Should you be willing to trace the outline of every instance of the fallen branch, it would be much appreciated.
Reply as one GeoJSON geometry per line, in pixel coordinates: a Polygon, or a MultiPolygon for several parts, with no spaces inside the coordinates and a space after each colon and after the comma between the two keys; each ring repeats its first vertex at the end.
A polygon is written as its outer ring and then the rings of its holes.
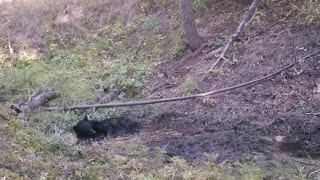
{"type": "Polygon", "coordinates": [[[307,115],[318,116],[319,118],[320,114],[320,113],[306,113],[307,115]]]}
{"type": "Polygon", "coordinates": [[[294,158],[292,158],[292,160],[298,163],[309,166],[320,166],[320,164],[309,162],[305,162],[305,161],[294,158]]]}
{"type": "Polygon", "coordinates": [[[235,33],[231,35],[228,42],[224,47],[222,52],[218,58],[210,68],[208,71],[208,72],[212,72],[214,68],[218,65],[221,60],[226,60],[225,55],[233,43],[238,39],[240,35],[243,31],[246,26],[250,23],[253,18],[255,14],[255,11],[257,6],[261,0],[253,0],[253,1],[246,13],[245,17],[239,25],[235,33]]]}
{"type": "Polygon", "coordinates": [[[13,104],[10,105],[10,108],[14,110],[18,113],[24,113],[31,110],[34,110],[41,107],[42,106],[46,105],[51,101],[59,97],[60,97],[60,93],[53,91],[49,92],[42,93],[38,95],[33,94],[29,99],[27,103],[23,103],[13,104]]]}
{"type": "Polygon", "coordinates": [[[0,119],[2,119],[8,121],[10,119],[8,118],[4,115],[0,113],[0,119]]]}
{"type": "Polygon", "coordinates": [[[68,111],[81,110],[94,108],[95,109],[101,108],[120,107],[128,106],[143,105],[153,104],[167,102],[177,101],[197,98],[204,97],[220,93],[225,92],[243,87],[259,83],[282,72],[283,71],[288,69],[292,67],[302,61],[314,55],[319,52],[320,52],[320,50],[318,50],[314,52],[305,56],[299,60],[288,65],[273,73],[255,80],[250,81],[248,82],[233,86],[217,90],[211,91],[204,93],[187,96],[180,97],[176,97],[160,99],[141,101],[126,102],[120,103],[97,104],[89,105],[84,105],[65,107],[54,107],[44,108],[41,110],[48,111],[68,111]]]}

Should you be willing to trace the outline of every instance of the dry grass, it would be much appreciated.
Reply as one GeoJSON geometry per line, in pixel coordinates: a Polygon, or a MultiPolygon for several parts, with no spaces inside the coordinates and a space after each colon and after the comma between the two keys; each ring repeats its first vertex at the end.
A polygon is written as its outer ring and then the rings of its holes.
{"type": "Polygon", "coordinates": [[[301,8],[300,7],[299,11],[297,15],[297,18],[299,23],[304,24],[311,25],[309,24],[319,23],[320,21],[320,1],[318,0],[308,0],[306,1],[305,1],[301,8]]]}
{"type": "Polygon", "coordinates": [[[100,179],[104,178],[119,179],[205,179],[209,178],[220,179],[234,179],[234,176],[224,172],[238,172],[236,177],[241,177],[253,179],[261,179],[261,171],[250,164],[230,166],[228,165],[217,165],[213,162],[217,156],[208,154],[209,162],[194,166],[177,157],[168,158],[161,149],[156,149],[152,150],[133,142],[124,140],[108,142],[107,141],[89,146],[85,145],[76,145],[71,137],[62,139],[46,138],[43,134],[32,128],[27,127],[18,121],[12,120],[13,121],[1,123],[0,127],[1,131],[0,152],[1,157],[0,164],[0,177],[11,179],[75,179],[100,179]],[[168,161],[172,163],[165,163],[168,161]]]}
{"type": "MultiPolygon", "coordinates": [[[[25,48],[31,48],[36,50],[43,47],[44,45],[47,27],[52,24],[62,27],[65,26],[78,31],[86,17],[87,16],[91,17],[98,16],[105,10],[107,17],[102,17],[103,19],[112,20],[121,20],[124,22],[128,22],[137,16],[139,9],[135,0],[129,1],[130,2],[107,0],[109,1],[96,0],[92,1],[70,0],[72,1],[58,0],[19,0],[6,4],[0,4],[0,9],[4,9],[0,14],[0,35],[5,38],[5,44],[8,45],[9,40],[12,46],[15,51],[19,51],[25,48]]],[[[89,20],[100,21],[99,16],[94,19],[89,20]]],[[[103,24],[107,22],[99,22],[103,24]]],[[[67,31],[71,29],[64,29],[67,31]]]]}
{"type": "Polygon", "coordinates": [[[185,95],[186,95],[193,92],[197,89],[199,81],[196,79],[194,75],[187,75],[187,76],[183,82],[179,87],[179,90],[180,94],[185,95]]]}
{"type": "MultiPolygon", "coordinates": [[[[1,113],[11,102],[18,102],[26,99],[35,92],[50,89],[56,89],[62,93],[62,98],[54,101],[52,105],[72,105],[92,102],[97,96],[97,92],[92,88],[97,84],[101,84],[107,87],[116,87],[122,90],[121,97],[131,97],[139,95],[146,81],[163,52],[164,48],[174,50],[170,45],[164,44],[172,40],[176,29],[180,29],[179,22],[168,22],[145,15],[161,10],[165,11],[173,1],[113,0],[18,0],[8,4],[0,4],[0,97],[5,93],[5,101],[0,104],[1,113]],[[137,57],[133,60],[137,47],[144,40],[137,57]],[[9,41],[15,52],[14,56],[9,53],[9,41]],[[163,28],[161,24],[169,24],[168,28],[163,28]]],[[[9,179],[69,179],[100,179],[106,177],[113,179],[236,179],[240,177],[247,179],[262,179],[262,171],[251,164],[218,165],[214,163],[215,156],[208,155],[210,160],[203,164],[193,164],[176,157],[170,159],[160,150],[152,150],[140,145],[140,142],[121,141],[117,143],[104,142],[90,146],[84,145],[75,145],[74,136],[69,132],[72,125],[78,121],[79,117],[73,114],[43,113],[31,117],[28,121],[11,120],[0,124],[0,176],[9,179]]],[[[187,94],[197,89],[198,80],[190,75],[180,87],[180,93],[187,94]]],[[[185,48],[183,43],[169,42],[169,44],[177,44],[175,52],[164,52],[168,54],[183,53],[185,48]]],[[[207,10],[208,2],[199,0],[196,5],[200,14],[207,10]]],[[[100,115],[104,117],[111,114],[119,115],[120,109],[104,112],[100,115]]],[[[178,15],[176,11],[169,16],[178,15]]]]}

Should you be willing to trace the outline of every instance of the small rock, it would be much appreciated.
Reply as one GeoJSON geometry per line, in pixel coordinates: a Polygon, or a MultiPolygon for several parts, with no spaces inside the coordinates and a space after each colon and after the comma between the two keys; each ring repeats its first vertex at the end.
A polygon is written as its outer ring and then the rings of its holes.
{"type": "Polygon", "coordinates": [[[275,138],[276,142],[281,143],[285,141],[285,136],[275,136],[275,138]]]}

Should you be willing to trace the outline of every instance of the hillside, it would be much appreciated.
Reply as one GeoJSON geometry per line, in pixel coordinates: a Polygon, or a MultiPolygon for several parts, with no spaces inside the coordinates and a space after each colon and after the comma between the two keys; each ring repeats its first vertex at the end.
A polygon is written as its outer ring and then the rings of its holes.
{"type": "Polygon", "coordinates": [[[61,107],[116,102],[125,102],[185,96],[230,87],[266,76],[320,49],[320,1],[265,0],[258,7],[253,19],[227,53],[223,65],[211,72],[207,72],[222,51],[229,38],[236,30],[251,2],[231,0],[193,0],[193,8],[197,29],[203,40],[203,46],[196,52],[191,51],[185,39],[178,1],[130,0],[55,1],[45,0],[28,0],[24,1],[0,1],[0,157],[0,176],[5,179],[193,179],[320,179],[319,167],[320,163],[320,116],[320,77],[319,52],[278,74],[258,83],[207,97],[147,105],[59,112],[35,111],[20,115],[8,107],[12,104],[30,102],[36,95],[50,91],[58,91],[60,96],[45,106],[61,107]],[[99,120],[123,116],[142,125],[140,133],[109,138],[78,141],[72,127],[80,121],[87,112],[91,119],[99,120]]]}

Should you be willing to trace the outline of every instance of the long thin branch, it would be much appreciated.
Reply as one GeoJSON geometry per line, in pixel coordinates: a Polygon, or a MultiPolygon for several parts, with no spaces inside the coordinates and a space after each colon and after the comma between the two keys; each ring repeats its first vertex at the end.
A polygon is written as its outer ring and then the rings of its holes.
{"type": "Polygon", "coordinates": [[[244,18],[242,21],[239,25],[235,33],[231,35],[228,42],[224,47],[222,52],[218,58],[210,68],[208,71],[209,72],[213,71],[214,68],[218,65],[221,60],[225,59],[225,55],[231,46],[240,35],[243,31],[246,26],[253,18],[255,14],[255,11],[257,6],[261,0],[253,0],[253,1],[246,13],[244,18]]]}
{"type": "Polygon", "coordinates": [[[96,109],[100,108],[121,107],[127,106],[144,105],[175,101],[191,99],[199,98],[200,97],[204,97],[220,93],[225,92],[236,89],[254,84],[256,84],[276,75],[292,67],[303,60],[304,60],[320,52],[320,50],[318,50],[314,52],[305,56],[299,60],[288,65],[273,73],[255,80],[250,81],[248,82],[233,86],[217,90],[211,91],[204,93],[187,96],[177,97],[168,98],[151,100],[141,101],[126,102],[120,103],[97,104],[89,105],[84,105],[65,107],[56,107],[44,108],[41,110],[48,111],[68,111],[81,110],[94,108],[96,109]]]}

